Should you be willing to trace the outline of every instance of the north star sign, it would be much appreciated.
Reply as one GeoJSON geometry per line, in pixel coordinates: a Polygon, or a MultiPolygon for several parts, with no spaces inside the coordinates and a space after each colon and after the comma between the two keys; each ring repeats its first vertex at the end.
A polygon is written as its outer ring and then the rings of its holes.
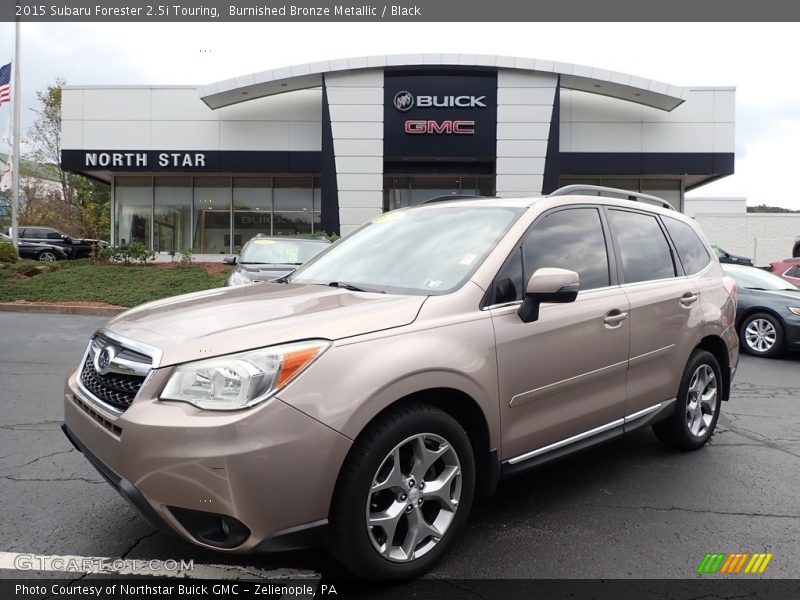
{"type": "Polygon", "coordinates": [[[205,153],[195,152],[159,152],[154,157],[155,165],[148,165],[151,153],[145,152],[86,152],[84,156],[84,167],[90,168],[92,167],[141,168],[152,166],[163,168],[174,167],[185,167],[202,168],[206,166],[206,158],[205,153]]]}

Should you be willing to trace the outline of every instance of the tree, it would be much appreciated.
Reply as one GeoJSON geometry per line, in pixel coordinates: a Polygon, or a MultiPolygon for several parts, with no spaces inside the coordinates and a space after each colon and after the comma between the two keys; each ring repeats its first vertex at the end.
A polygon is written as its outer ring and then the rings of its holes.
{"type": "Polygon", "coordinates": [[[32,109],[36,116],[25,143],[31,148],[30,158],[41,167],[53,172],[60,188],[60,201],[55,201],[51,194],[32,194],[28,199],[28,203],[32,204],[30,217],[36,221],[25,221],[26,224],[47,224],[56,225],[70,233],[96,238],[108,239],[110,224],[110,190],[108,185],[81,175],[64,171],[61,167],[61,130],[62,116],[61,111],[62,89],[66,81],[59,78],[45,89],[37,92],[38,107],[32,109]]]}

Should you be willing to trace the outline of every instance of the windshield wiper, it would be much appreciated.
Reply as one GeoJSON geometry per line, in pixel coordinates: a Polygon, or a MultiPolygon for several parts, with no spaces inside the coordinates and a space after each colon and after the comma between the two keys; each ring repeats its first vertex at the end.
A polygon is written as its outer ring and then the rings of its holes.
{"type": "Polygon", "coordinates": [[[325,285],[333,287],[345,289],[352,291],[362,292],[381,293],[386,293],[379,290],[373,290],[367,289],[345,282],[332,281],[325,285]]]}

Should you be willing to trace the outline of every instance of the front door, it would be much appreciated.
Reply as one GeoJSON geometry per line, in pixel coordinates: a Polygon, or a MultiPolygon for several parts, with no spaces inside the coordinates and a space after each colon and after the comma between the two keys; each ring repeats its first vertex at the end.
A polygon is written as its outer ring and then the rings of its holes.
{"type": "Polygon", "coordinates": [[[508,260],[496,279],[491,311],[495,328],[503,437],[502,453],[504,461],[547,449],[576,437],[589,437],[620,428],[625,408],[625,389],[630,333],[629,309],[626,295],[617,284],[614,263],[609,260],[610,245],[599,208],[591,206],[555,210],[538,219],[523,239],[521,246],[508,260]],[[517,314],[526,281],[540,267],[558,267],[577,271],[580,279],[580,291],[575,302],[566,304],[542,304],[538,321],[523,324],[517,314]]]}

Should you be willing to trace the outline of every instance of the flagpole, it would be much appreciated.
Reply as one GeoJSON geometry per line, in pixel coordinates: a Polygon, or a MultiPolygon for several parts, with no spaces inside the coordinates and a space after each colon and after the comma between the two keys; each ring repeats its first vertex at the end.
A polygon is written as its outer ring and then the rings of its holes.
{"type": "Polygon", "coordinates": [[[20,172],[19,168],[20,138],[20,110],[22,98],[20,87],[20,76],[19,72],[20,58],[20,22],[17,17],[15,24],[15,51],[13,65],[13,85],[12,89],[13,97],[13,136],[12,159],[12,220],[12,238],[15,248],[18,242],[18,217],[19,195],[19,178],[20,172]]]}

